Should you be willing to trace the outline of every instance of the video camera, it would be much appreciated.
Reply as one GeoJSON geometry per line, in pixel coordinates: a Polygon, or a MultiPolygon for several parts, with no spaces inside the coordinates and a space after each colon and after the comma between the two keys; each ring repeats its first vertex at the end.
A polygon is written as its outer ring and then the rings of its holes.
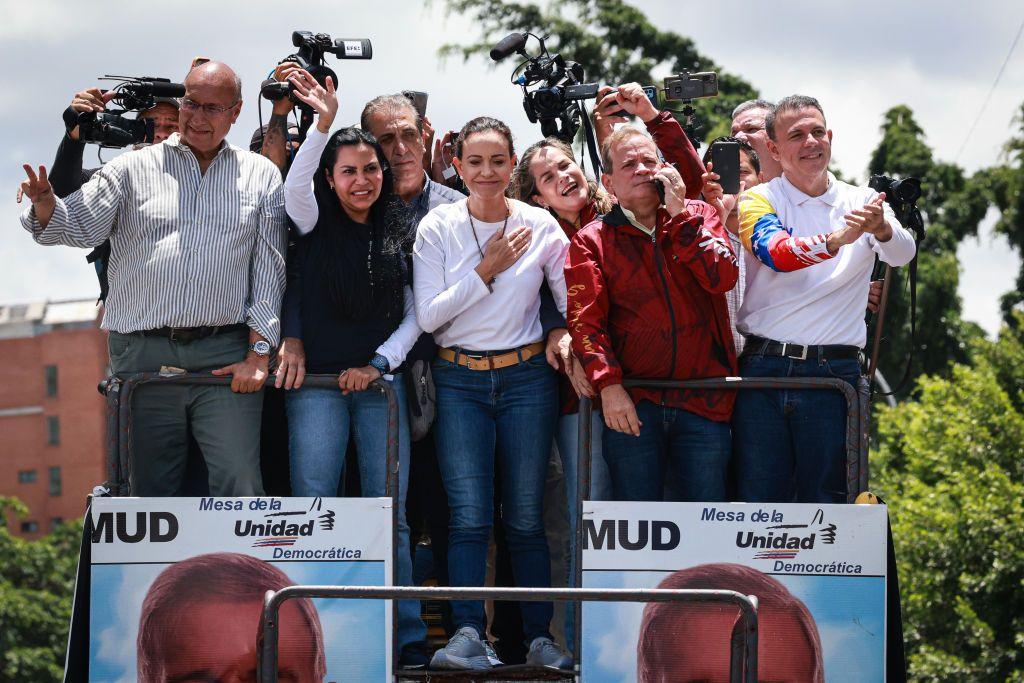
{"type": "Polygon", "coordinates": [[[559,54],[550,54],[545,45],[544,39],[531,33],[513,33],[501,40],[489,53],[493,61],[500,61],[515,52],[527,59],[513,70],[512,83],[523,87],[523,105],[530,123],[540,123],[543,136],[554,136],[571,143],[579,128],[581,118],[584,114],[578,103],[583,100],[596,98],[599,86],[595,83],[586,83],[583,65],[566,60],[559,54]],[[525,46],[529,37],[535,38],[540,43],[540,53],[533,57],[526,52],[525,46]],[[530,92],[528,87],[542,84],[530,92]]]}
{"type": "Polygon", "coordinates": [[[119,105],[120,109],[101,112],[75,112],[69,109],[66,113],[66,123],[69,129],[78,126],[80,141],[110,148],[120,148],[135,144],[152,143],[154,138],[154,126],[153,121],[139,118],[132,119],[122,116],[131,111],[141,112],[152,108],[159,102],[158,98],[178,98],[184,96],[185,90],[184,84],[173,83],[168,79],[152,77],[130,77],[105,75],[101,80],[121,81],[114,88],[116,94],[110,101],[119,105]]]}
{"type": "MultiPolygon", "coordinates": [[[[337,89],[339,84],[337,75],[325,62],[325,55],[329,53],[340,59],[372,59],[372,47],[370,39],[340,39],[334,40],[326,33],[313,34],[308,31],[292,31],[292,44],[299,50],[283,59],[278,63],[294,62],[311,74],[320,85],[324,86],[329,75],[337,89]]],[[[277,100],[290,95],[292,88],[291,84],[286,82],[282,83],[271,78],[264,81],[261,87],[261,95],[270,100],[277,100]]],[[[301,108],[307,106],[292,97],[292,101],[301,108]]]]}

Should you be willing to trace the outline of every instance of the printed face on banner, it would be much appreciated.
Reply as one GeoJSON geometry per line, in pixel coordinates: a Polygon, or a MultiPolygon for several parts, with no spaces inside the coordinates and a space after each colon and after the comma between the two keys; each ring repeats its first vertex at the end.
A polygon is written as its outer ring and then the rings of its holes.
{"type": "MultiPolygon", "coordinates": [[[[758,681],[778,682],[884,681],[886,577],[886,512],[884,506],[710,504],[587,502],[584,508],[583,586],[590,588],[641,588],[727,590],[758,598],[758,681]]],[[[739,606],[724,603],[664,602],[656,603],[584,603],[582,673],[588,683],[635,680],[644,683],[683,683],[728,680],[732,666],[730,642],[742,643],[743,632],[739,606]]]]}
{"type": "MultiPolygon", "coordinates": [[[[91,507],[92,557],[90,596],[90,680],[99,681],[162,683],[255,681],[256,673],[256,636],[265,593],[293,585],[391,585],[391,499],[223,498],[97,498],[91,507]],[[359,525],[345,524],[347,519],[360,519],[359,525]]],[[[283,604],[279,617],[278,679],[302,683],[348,680],[385,680],[390,674],[391,613],[384,601],[292,599],[283,604]]]]}

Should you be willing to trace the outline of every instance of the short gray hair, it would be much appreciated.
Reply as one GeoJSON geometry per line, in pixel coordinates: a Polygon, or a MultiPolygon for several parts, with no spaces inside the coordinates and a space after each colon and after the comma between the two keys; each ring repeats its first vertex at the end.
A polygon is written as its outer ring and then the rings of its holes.
{"type": "Polygon", "coordinates": [[[770,112],[775,108],[775,104],[763,99],[752,99],[743,102],[734,108],[731,116],[733,120],[741,114],[752,109],[764,109],[770,112]]]}
{"type": "Polygon", "coordinates": [[[423,129],[422,120],[413,102],[402,93],[386,95],[381,95],[367,102],[362,111],[360,119],[360,127],[370,133],[370,118],[382,112],[405,108],[409,109],[413,113],[417,128],[421,133],[423,129]]]}
{"type": "Polygon", "coordinates": [[[781,112],[812,108],[818,110],[822,115],[823,121],[825,117],[823,110],[818,100],[812,97],[801,95],[792,95],[781,99],[769,113],[766,117],[765,124],[766,131],[772,140],[776,139],[774,128],[777,117],[781,112]]]}

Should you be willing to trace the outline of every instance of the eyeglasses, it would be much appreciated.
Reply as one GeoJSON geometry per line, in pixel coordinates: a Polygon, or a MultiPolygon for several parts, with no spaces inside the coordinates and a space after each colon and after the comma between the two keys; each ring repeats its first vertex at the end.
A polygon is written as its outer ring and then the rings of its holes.
{"type": "Polygon", "coordinates": [[[238,102],[237,100],[229,106],[225,106],[216,104],[201,104],[187,98],[183,98],[180,102],[182,110],[193,112],[201,110],[206,114],[210,116],[222,114],[232,109],[238,102]]]}

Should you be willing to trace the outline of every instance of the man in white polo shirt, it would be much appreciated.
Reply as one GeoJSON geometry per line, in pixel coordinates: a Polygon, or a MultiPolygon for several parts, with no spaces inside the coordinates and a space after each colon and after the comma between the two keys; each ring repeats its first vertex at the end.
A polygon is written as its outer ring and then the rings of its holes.
{"type": "MultiPolygon", "coordinates": [[[[860,371],[860,353],[866,342],[865,310],[875,254],[892,266],[906,265],[916,253],[913,237],[896,220],[883,195],[839,181],[828,171],[832,136],[819,103],[813,98],[796,95],[781,100],[766,118],[769,153],[781,164],[783,175],[744,193],[740,200],[740,239],[757,261],[748,266],[745,295],[736,326],[747,338],[739,368],[743,377],[838,377],[856,386],[860,371]]],[[[733,418],[739,500],[756,502],[800,502],[839,503],[845,501],[845,399],[835,391],[739,390],[733,418]]]]}

